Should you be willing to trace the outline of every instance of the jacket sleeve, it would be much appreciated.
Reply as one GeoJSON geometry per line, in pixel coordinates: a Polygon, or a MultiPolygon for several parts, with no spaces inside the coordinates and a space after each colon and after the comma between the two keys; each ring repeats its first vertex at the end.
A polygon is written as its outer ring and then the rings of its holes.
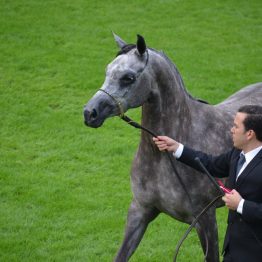
{"type": "Polygon", "coordinates": [[[203,152],[194,150],[184,145],[184,149],[181,156],[178,160],[191,167],[201,172],[204,172],[194,158],[198,157],[203,164],[210,173],[212,176],[221,178],[230,176],[229,175],[230,161],[233,150],[231,150],[227,153],[216,156],[209,155],[203,152]]]}
{"type": "Polygon", "coordinates": [[[252,201],[246,200],[245,201],[243,207],[243,211],[242,216],[245,221],[250,222],[262,222],[262,203],[257,203],[252,201]]]}

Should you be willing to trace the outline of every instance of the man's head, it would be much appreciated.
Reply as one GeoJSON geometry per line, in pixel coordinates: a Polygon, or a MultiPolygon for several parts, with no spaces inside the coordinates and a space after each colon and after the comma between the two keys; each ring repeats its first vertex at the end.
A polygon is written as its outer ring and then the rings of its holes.
{"type": "Polygon", "coordinates": [[[240,108],[239,109],[234,120],[234,124],[231,130],[231,131],[233,138],[234,146],[237,148],[244,150],[248,150],[252,148],[252,146],[262,142],[262,106],[254,105],[247,105],[240,108]]]}

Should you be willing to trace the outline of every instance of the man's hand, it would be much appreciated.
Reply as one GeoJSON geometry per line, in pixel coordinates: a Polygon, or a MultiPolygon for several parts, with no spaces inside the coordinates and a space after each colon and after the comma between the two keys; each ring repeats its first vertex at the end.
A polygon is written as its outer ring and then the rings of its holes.
{"type": "Polygon", "coordinates": [[[158,136],[157,138],[153,138],[153,140],[161,152],[162,151],[167,150],[167,151],[171,151],[175,152],[179,146],[179,143],[172,139],[166,136],[158,136]]]}
{"type": "Polygon", "coordinates": [[[233,189],[230,193],[226,193],[222,198],[222,199],[225,203],[225,204],[229,209],[233,210],[237,210],[239,203],[240,202],[242,198],[240,194],[235,190],[233,189]]]}

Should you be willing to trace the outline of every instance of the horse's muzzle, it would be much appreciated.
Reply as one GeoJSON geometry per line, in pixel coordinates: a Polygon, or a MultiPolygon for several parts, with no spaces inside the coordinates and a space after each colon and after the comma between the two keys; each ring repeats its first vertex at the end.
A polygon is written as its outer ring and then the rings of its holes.
{"type": "Polygon", "coordinates": [[[97,110],[95,108],[91,109],[84,108],[84,122],[87,126],[95,128],[97,128],[99,127],[103,124],[104,120],[105,119],[101,119],[98,114],[97,110]]]}

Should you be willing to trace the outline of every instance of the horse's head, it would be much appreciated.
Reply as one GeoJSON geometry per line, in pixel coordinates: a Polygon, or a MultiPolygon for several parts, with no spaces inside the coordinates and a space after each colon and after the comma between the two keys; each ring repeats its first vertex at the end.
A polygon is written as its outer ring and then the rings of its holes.
{"type": "Polygon", "coordinates": [[[116,35],[114,35],[116,42],[120,49],[117,56],[107,67],[105,80],[102,86],[86,105],[84,111],[85,124],[91,127],[99,127],[102,125],[106,118],[122,114],[130,108],[134,108],[142,105],[148,98],[150,94],[150,86],[151,84],[147,76],[148,72],[148,61],[149,57],[148,50],[145,43],[144,38],[138,35],[137,44],[135,45],[126,44],[123,40],[116,35]]]}

